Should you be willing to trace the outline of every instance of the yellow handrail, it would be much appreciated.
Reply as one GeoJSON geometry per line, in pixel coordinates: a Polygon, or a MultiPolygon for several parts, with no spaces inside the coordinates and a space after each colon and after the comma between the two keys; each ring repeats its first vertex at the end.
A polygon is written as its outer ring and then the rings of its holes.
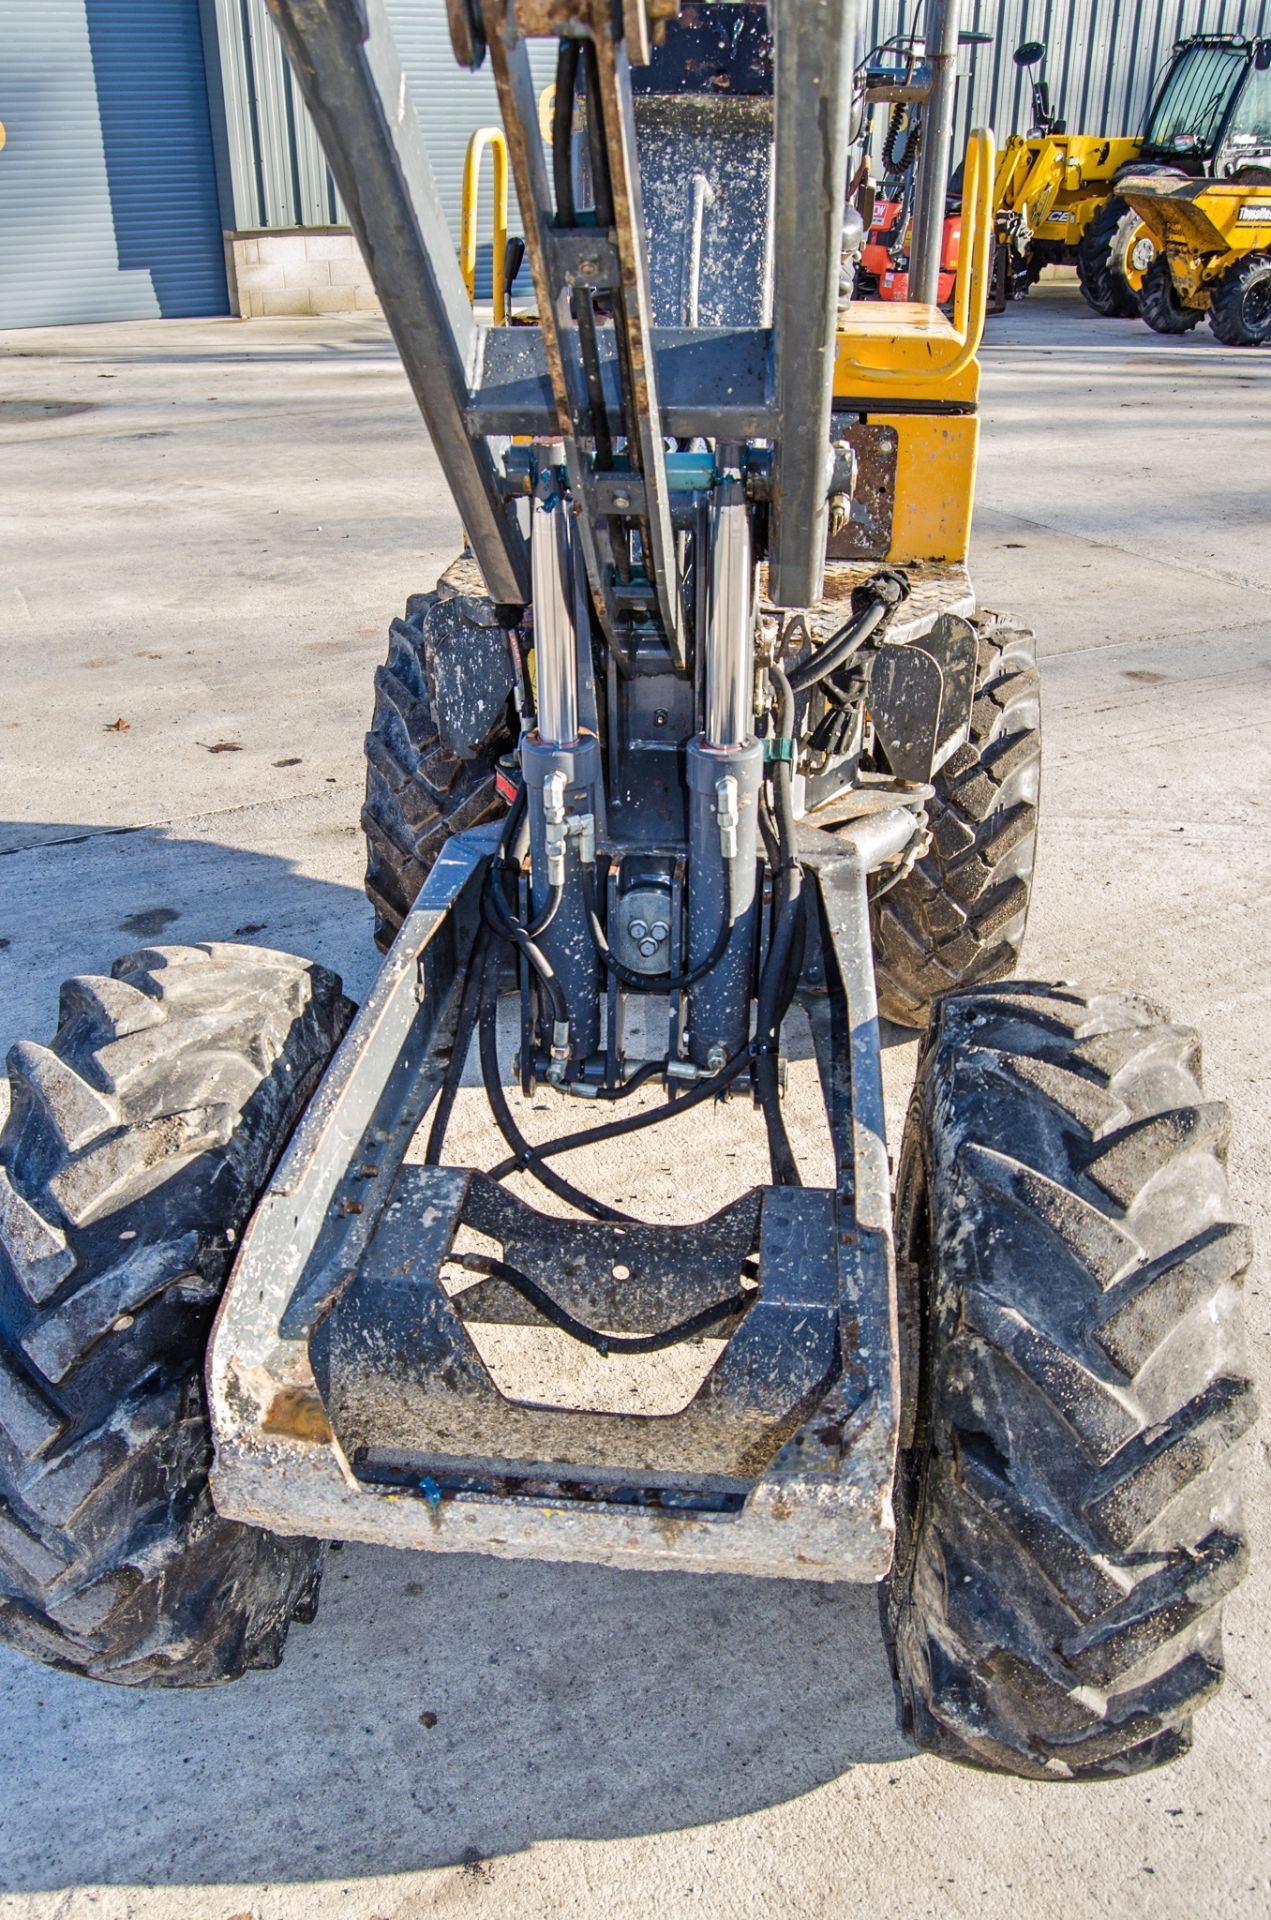
{"type": "Polygon", "coordinates": [[[501,127],[483,127],[473,133],[466,153],[462,184],[460,248],[460,265],[469,300],[474,302],[477,246],[477,220],[481,163],[487,148],[491,152],[493,173],[493,231],[492,296],[494,325],[505,325],[507,318],[507,292],[504,281],[504,262],[508,237],[509,163],[506,139],[501,127]]]}
{"type": "MultiPolygon", "coordinates": [[[[948,382],[964,370],[977,352],[983,335],[995,232],[993,208],[994,143],[990,132],[979,128],[970,133],[965,163],[962,199],[963,219],[954,302],[953,328],[959,342],[952,359],[923,369],[906,369],[903,376],[906,384],[948,382]]],[[[896,370],[852,366],[851,382],[886,383],[896,380],[896,370]]]]}

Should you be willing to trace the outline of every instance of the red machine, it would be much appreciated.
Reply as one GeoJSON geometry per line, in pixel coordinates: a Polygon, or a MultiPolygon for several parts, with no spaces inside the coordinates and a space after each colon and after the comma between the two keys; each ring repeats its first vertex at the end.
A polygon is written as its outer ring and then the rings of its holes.
{"type": "MultiPolygon", "coordinates": [[[[908,299],[908,257],[912,223],[904,200],[879,200],[874,211],[874,222],[870,227],[862,254],[860,293],[892,302],[908,299]]],[[[961,235],[961,212],[948,215],[945,221],[941,252],[938,298],[941,305],[951,299],[959,256],[961,235]]]]}

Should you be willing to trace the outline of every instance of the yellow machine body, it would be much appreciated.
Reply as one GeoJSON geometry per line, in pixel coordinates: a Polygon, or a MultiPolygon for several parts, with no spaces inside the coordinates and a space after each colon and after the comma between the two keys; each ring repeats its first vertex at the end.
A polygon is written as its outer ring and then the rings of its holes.
{"type": "Polygon", "coordinates": [[[1025,223],[1034,240],[1073,250],[1098,209],[1108,197],[1115,173],[1136,159],[1143,143],[1137,138],[1050,134],[1042,136],[1011,135],[999,153],[994,184],[994,209],[998,220],[1012,217],[1025,223]]]}
{"type": "Polygon", "coordinates": [[[992,266],[994,161],[992,136],[981,130],[970,135],[964,177],[963,237],[951,319],[937,307],[918,303],[854,302],[842,314],[837,332],[834,395],[835,416],[852,416],[844,436],[852,443],[855,428],[885,430],[875,438],[894,450],[894,470],[884,477],[890,486],[890,540],[883,557],[896,565],[964,561],[968,549],[978,443],[979,346],[982,335],[992,266]]]}
{"type": "Polygon", "coordinates": [[[1187,307],[1208,308],[1213,284],[1235,263],[1250,253],[1271,250],[1271,183],[1251,186],[1205,181],[1161,193],[1131,184],[1122,189],[1125,198],[1138,214],[1157,247],[1166,254],[1179,300],[1187,307]]]}

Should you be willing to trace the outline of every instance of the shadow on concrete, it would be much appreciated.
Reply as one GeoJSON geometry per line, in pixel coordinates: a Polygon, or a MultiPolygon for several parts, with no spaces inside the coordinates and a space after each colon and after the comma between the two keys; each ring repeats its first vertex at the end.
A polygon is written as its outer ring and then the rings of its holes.
{"type": "MultiPolygon", "coordinates": [[[[71,973],[108,971],[114,958],[143,945],[238,939],[300,954],[336,968],[353,998],[361,998],[374,975],[377,958],[371,939],[371,913],[360,888],[316,877],[280,852],[176,835],[163,827],[103,828],[66,822],[0,823],[0,1057],[17,1038],[46,1039],[56,1025],[57,987],[71,973]]],[[[291,799],[276,827],[266,821],[271,842],[286,844],[289,821],[301,823],[306,861],[346,865],[349,836],[359,836],[356,799],[350,794],[333,802],[291,799]]]]}
{"type": "MultiPolygon", "coordinates": [[[[0,1650],[0,1777],[5,1781],[0,1892],[13,1893],[88,1884],[273,1882],[392,1873],[509,1853],[546,1838],[634,1835],[716,1821],[798,1796],[855,1766],[903,1760],[874,1590],[808,1583],[639,1573],[350,1547],[330,1552],[318,1621],[293,1630],[283,1668],[210,1693],[134,1693],[77,1681],[0,1650]]],[[[376,966],[365,903],[354,889],[303,876],[288,860],[149,830],[105,834],[63,823],[37,832],[44,843],[0,859],[4,899],[0,984],[6,1039],[52,1031],[58,980],[74,970],[101,970],[132,945],[240,936],[324,959],[361,992],[376,966]],[[20,1017],[38,999],[40,1018],[20,1017]]]]}
{"type": "Polygon", "coordinates": [[[909,1751],[896,1730],[873,1590],[795,1583],[625,1572],[347,1547],[329,1554],[318,1622],[293,1631],[283,1667],[207,1694],[132,1694],[61,1676],[0,1652],[7,1841],[0,1885],[8,1893],[99,1883],[289,1881],[399,1873],[503,1855],[554,1837],[599,1839],[686,1828],[790,1800],[860,1764],[897,1764],[909,1751]]]}

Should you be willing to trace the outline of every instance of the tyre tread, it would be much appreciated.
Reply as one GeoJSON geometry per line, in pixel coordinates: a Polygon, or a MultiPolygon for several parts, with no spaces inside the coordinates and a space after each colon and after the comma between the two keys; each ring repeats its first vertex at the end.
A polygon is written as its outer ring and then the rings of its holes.
{"type": "MultiPolygon", "coordinates": [[[[1187,1751],[1192,1715],[1221,1681],[1220,1610],[1246,1564],[1234,1471],[1257,1409],[1238,1340],[1238,1285],[1250,1252],[1247,1232],[1226,1217],[1226,1111],[1202,1099],[1196,1037],[1135,996],[1090,994],[1012,981],[1008,987],[959,991],[942,1002],[925,1047],[902,1163],[930,1183],[933,1287],[925,1396],[901,1505],[901,1538],[884,1608],[905,1723],[919,1744],[959,1761],[1034,1778],[1119,1778],[1187,1751]]],[[[897,1217],[911,1217],[914,1201],[902,1195],[897,1217]]]]}
{"type": "Polygon", "coordinates": [[[932,842],[907,877],[872,903],[876,982],[881,1013],[898,1025],[924,1026],[934,997],[958,987],[1006,976],[1017,964],[1027,919],[1037,828],[1040,755],[1039,687],[1032,634],[998,614],[979,615],[979,685],[973,706],[970,738],[935,775],[936,794],[927,807],[932,842]]]}
{"type": "Polygon", "coordinates": [[[350,1011],[334,975],[284,954],[219,943],[196,948],[148,948],[117,961],[111,975],[68,980],[60,997],[58,1030],[49,1048],[19,1045],[10,1056],[12,1103],[0,1137],[0,1638],[65,1670],[131,1685],[214,1685],[279,1652],[294,1600],[313,1589],[318,1549],[220,1519],[207,1492],[210,1439],[202,1386],[203,1350],[235,1239],[350,1011]],[[129,1071],[117,1072],[120,1049],[128,1050],[129,1071]]]}

